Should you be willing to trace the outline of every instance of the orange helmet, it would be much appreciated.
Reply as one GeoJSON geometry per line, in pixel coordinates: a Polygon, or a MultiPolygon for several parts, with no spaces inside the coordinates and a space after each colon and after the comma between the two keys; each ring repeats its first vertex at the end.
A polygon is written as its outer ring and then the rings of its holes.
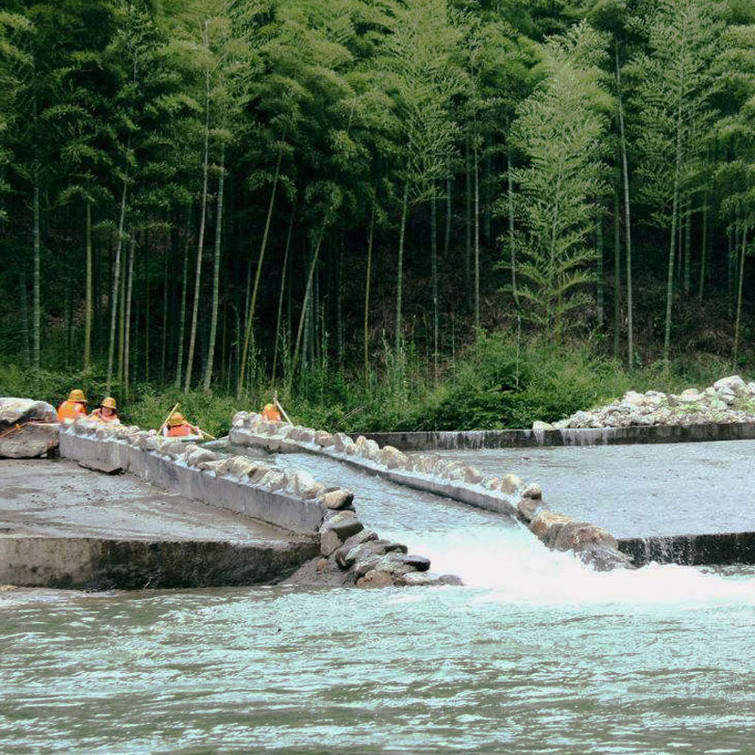
{"type": "Polygon", "coordinates": [[[118,408],[117,407],[115,399],[111,397],[106,397],[102,402],[100,406],[111,409],[114,411],[118,408]]]}
{"type": "Polygon", "coordinates": [[[182,424],[186,421],[184,416],[179,412],[174,412],[171,416],[168,422],[169,427],[174,427],[178,426],[182,424]]]}
{"type": "Polygon", "coordinates": [[[70,392],[68,397],[68,401],[72,402],[81,403],[88,403],[83,391],[79,389],[75,389],[70,392]]]}

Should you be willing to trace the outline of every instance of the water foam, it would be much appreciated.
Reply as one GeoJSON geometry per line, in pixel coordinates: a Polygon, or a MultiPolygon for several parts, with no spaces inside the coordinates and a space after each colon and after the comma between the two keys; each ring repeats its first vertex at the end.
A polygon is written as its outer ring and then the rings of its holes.
{"type": "Polygon", "coordinates": [[[494,525],[429,533],[413,532],[409,539],[410,552],[422,553],[431,558],[433,571],[458,574],[469,587],[491,589],[486,599],[498,601],[532,604],[675,604],[738,603],[755,604],[755,576],[733,577],[709,572],[693,567],[651,564],[640,569],[599,572],[585,565],[572,554],[548,550],[523,528],[498,527],[494,525]]]}

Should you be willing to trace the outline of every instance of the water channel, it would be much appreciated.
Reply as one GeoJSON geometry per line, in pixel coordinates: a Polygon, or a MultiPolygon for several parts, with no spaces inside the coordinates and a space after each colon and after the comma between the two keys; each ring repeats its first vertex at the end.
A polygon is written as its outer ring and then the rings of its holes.
{"type": "Polygon", "coordinates": [[[281,465],[308,469],[324,483],[348,485],[358,492],[356,506],[365,524],[433,559],[433,570],[460,574],[466,587],[385,590],[260,588],[96,595],[39,593],[0,593],[0,752],[162,753],[259,752],[313,753],[752,753],[755,749],[755,662],[752,633],[755,610],[755,568],[709,569],[651,565],[635,572],[595,573],[567,554],[547,551],[527,531],[501,517],[396,486],[328,460],[298,454],[277,459],[281,465]]]}

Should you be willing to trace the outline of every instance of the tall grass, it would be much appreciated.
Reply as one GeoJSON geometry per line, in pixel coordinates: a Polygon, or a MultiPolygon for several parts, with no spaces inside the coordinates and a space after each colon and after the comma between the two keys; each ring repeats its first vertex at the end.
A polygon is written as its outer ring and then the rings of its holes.
{"type": "MultiPolygon", "coordinates": [[[[535,419],[554,421],[581,409],[587,409],[621,396],[627,390],[659,390],[677,392],[691,386],[704,387],[732,371],[726,361],[703,354],[674,362],[667,373],[657,363],[629,372],[620,364],[598,353],[590,342],[575,342],[557,348],[538,340],[520,341],[516,333],[500,332],[491,334],[479,333],[474,344],[446,365],[437,387],[431,377],[433,367],[408,348],[397,354],[385,340],[366,381],[362,371],[342,372],[327,364],[306,369],[292,386],[281,380],[278,396],[293,420],[307,425],[341,431],[480,429],[530,426],[535,419]]],[[[209,394],[199,391],[185,393],[173,388],[143,383],[133,386],[131,402],[121,407],[124,422],[158,428],[173,405],[179,401],[183,414],[215,436],[227,433],[235,410],[259,410],[273,395],[268,376],[252,369],[245,398],[240,402],[224,390],[209,394]]],[[[0,366],[0,395],[29,396],[57,405],[73,387],[83,388],[94,407],[104,395],[104,375],[94,372],[36,371],[12,365],[0,366]]]]}

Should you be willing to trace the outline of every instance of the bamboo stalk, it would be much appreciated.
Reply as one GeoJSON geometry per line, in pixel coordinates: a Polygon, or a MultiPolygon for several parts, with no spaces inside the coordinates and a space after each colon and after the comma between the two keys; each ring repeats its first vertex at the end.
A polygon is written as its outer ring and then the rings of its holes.
{"type": "Polygon", "coordinates": [[[158,435],[160,435],[168,422],[170,418],[179,406],[181,402],[177,402],[171,410],[161,425],[157,432],[158,435]]]}

